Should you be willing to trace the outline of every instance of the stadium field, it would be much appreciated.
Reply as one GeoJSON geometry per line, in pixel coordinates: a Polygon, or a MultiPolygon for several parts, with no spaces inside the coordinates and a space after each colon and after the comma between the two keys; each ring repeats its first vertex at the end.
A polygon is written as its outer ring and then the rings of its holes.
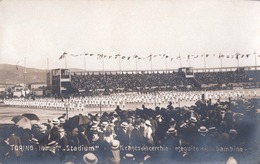
{"type": "MultiPolygon", "coordinates": [[[[14,124],[11,120],[14,116],[21,115],[25,113],[33,113],[37,115],[42,123],[47,122],[48,118],[49,119],[51,120],[60,116],[64,113],[66,113],[66,110],[56,109],[33,108],[16,107],[3,105],[1,106],[0,107],[0,125],[3,124],[14,124]]],[[[115,110],[116,106],[112,107],[101,107],[95,106],[97,107],[89,107],[85,109],[83,110],[85,111],[77,110],[68,110],[68,117],[72,117],[75,115],[81,114],[86,115],[89,113],[110,112],[115,110]]],[[[244,98],[248,99],[249,98],[260,98],[260,89],[246,89],[248,90],[244,90],[245,94],[244,98]],[[255,93],[254,92],[256,91],[257,95],[256,96],[251,93],[255,93]],[[250,96],[246,93],[251,92],[250,96]]],[[[137,108],[142,108],[142,104],[126,104],[124,107],[120,104],[120,108],[124,110],[134,110],[137,108]]],[[[172,104],[174,107],[178,107],[189,106],[193,105],[196,103],[193,101],[180,101],[182,102],[172,104]]],[[[163,107],[167,108],[168,102],[166,102],[161,104],[156,103],[144,104],[147,108],[152,108],[154,110],[155,106],[163,107]]],[[[221,99],[221,101],[225,101],[228,99],[221,99]]]]}

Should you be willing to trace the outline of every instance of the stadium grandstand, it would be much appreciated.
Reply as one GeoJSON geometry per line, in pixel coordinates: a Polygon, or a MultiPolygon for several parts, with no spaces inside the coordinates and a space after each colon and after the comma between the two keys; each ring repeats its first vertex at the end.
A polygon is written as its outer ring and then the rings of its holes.
{"type": "Polygon", "coordinates": [[[48,74],[48,83],[52,91],[51,93],[57,95],[78,95],[83,96],[105,94],[125,92],[143,92],[166,91],[188,91],[211,90],[242,88],[246,89],[253,88],[258,88],[260,83],[260,72],[258,67],[232,67],[208,69],[195,69],[191,67],[184,67],[177,70],[152,70],[128,71],[75,71],[67,69],[59,69],[51,70],[48,74]]]}

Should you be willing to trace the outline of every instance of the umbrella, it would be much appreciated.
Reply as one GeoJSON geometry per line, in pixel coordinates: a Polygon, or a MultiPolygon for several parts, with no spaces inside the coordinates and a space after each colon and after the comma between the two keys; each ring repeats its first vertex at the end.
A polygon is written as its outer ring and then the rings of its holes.
{"type": "Polygon", "coordinates": [[[30,129],[31,131],[32,126],[31,122],[28,118],[24,117],[25,118],[21,118],[16,124],[17,126],[22,128],[25,129],[30,129]]]}
{"type": "Polygon", "coordinates": [[[40,120],[38,116],[32,113],[28,113],[21,115],[25,117],[26,117],[31,120],[40,120]]]}
{"type": "Polygon", "coordinates": [[[19,116],[14,116],[11,121],[13,121],[15,124],[23,118],[25,117],[21,115],[17,115],[19,116]]]}
{"type": "Polygon", "coordinates": [[[81,114],[80,114],[78,115],[77,115],[69,119],[67,123],[70,127],[71,126],[75,127],[81,125],[86,125],[90,123],[91,121],[88,117],[81,114]]]}

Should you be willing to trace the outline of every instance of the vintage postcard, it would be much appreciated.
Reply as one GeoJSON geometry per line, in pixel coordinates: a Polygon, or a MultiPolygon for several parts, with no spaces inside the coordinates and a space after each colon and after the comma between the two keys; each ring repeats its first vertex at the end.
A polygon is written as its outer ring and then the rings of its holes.
{"type": "Polygon", "coordinates": [[[213,1],[199,0],[195,1],[159,0],[124,1],[114,0],[98,1],[68,0],[19,0],[0,0],[0,164],[131,164],[168,164],[172,163],[189,164],[256,164],[260,163],[260,126],[260,2],[241,0],[213,1]]]}

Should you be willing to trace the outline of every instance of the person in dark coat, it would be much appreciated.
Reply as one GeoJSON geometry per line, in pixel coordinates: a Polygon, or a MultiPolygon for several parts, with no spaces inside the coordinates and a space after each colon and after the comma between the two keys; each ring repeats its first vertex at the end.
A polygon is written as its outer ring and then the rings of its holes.
{"type": "Polygon", "coordinates": [[[78,130],[79,130],[78,137],[79,141],[79,145],[88,146],[90,146],[90,143],[87,136],[85,134],[86,129],[83,127],[79,127],[78,130]]]}
{"type": "Polygon", "coordinates": [[[118,140],[120,141],[121,145],[126,146],[130,145],[129,144],[129,135],[127,134],[127,130],[128,126],[127,122],[123,122],[121,123],[121,127],[118,131],[116,139],[117,137],[117,141],[118,140]]]}
{"type": "Polygon", "coordinates": [[[91,146],[94,147],[94,152],[93,152],[97,157],[98,158],[100,163],[102,163],[103,159],[104,161],[104,155],[102,154],[106,154],[104,152],[104,141],[101,140],[99,136],[97,131],[93,131],[92,136],[92,141],[91,146]]]}
{"type": "MultiPolygon", "coordinates": [[[[130,143],[132,147],[133,146],[142,147],[144,143],[143,136],[143,134],[140,129],[141,121],[140,117],[139,119],[136,119],[134,128],[131,133],[130,143]]],[[[140,163],[143,162],[144,158],[144,156],[142,152],[135,151],[134,153],[133,151],[133,155],[136,157],[136,161],[140,163]]]]}
{"type": "Polygon", "coordinates": [[[59,157],[60,161],[63,161],[65,159],[66,153],[66,151],[65,153],[68,144],[68,140],[66,136],[65,131],[63,128],[60,128],[58,129],[59,135],[58,145],[60,146],[59,156],[61,157],[59,157]]]}

